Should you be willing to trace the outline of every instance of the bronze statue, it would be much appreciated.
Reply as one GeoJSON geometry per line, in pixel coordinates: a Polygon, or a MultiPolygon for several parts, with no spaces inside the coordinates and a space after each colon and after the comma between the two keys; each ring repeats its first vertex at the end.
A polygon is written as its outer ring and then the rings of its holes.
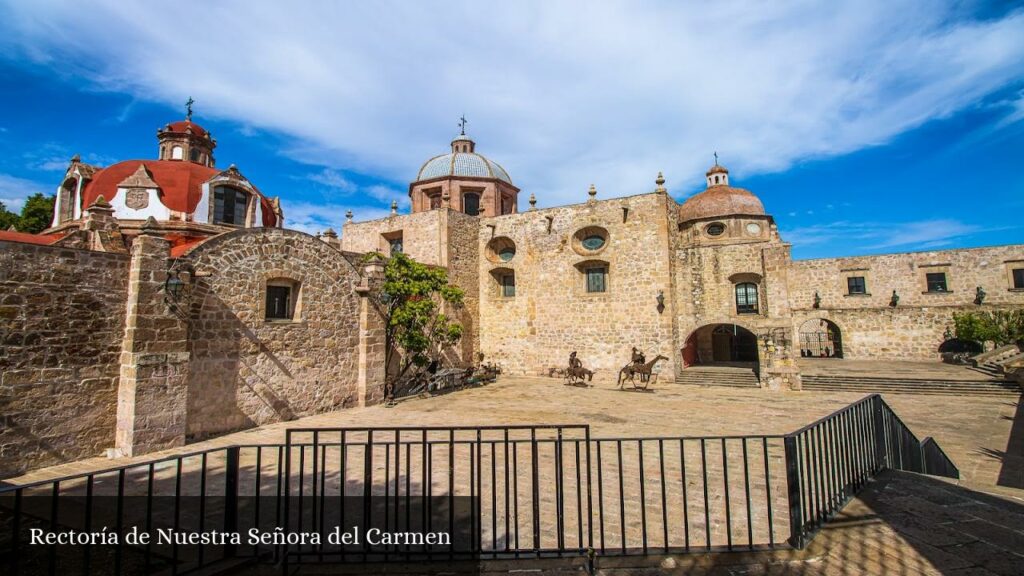
{"type": "Polygon", "coordinates": [[[573,351],[570,355],[569,360],[569,365],[565,373],[566,384],[575,385],[582,383],[586,381],[591,381],[594,372],[584,368],[582,363],[577,357],[577,352],[573,351]]]}
{"type": "Polygon", "coordinates": [[[619,373],[617,382],[621,390],[626,379],[628,379],[633,385],[634,389],[646,389],[655,365],[659,360],[668,360],[668,358],[662,355],[658,355],[652,360],[638,366],[634,363],[628,364],[621,369],[619,373]],[[638,373],[641,377],[641,382],[645,384],[641,387],[636,383],[635,378],[638,373]]]}

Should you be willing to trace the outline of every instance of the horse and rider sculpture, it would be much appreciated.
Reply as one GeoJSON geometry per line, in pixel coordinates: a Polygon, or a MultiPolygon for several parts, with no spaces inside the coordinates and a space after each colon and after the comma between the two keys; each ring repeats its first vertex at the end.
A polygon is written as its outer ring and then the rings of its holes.
{"type": "MultiPolygon", "coordinates": [[[[625,383],[629,382],[635,390],[647,390],[657,363],[662,360],[669,360],[662,354],[647,362],[644,352],[633,346],[631,361],[619,371],[617,382],[620,389],[624,389],[625,383]],[[638,382],[636,376],[640,377],[638,382]]],[[[568,367],[563,374],[567,385],[585,385],[592,380],[594,372],[583,367],[581,360],[577,356],[577,352],[573,351],[569,357],[568,367]]]]}
{"type": "Polygon", "coordinates": [[[632,350],[632,355],[631,362],[622,368],[619,372],[617,380],[620,389],[624,389],[624,385],[627,381],[632,384],[633,389],[646,390],[651,382],[651,377],[654,372],[656,364],[661,360],[668,360],[668,358],[659,354],[653,359],[647,362],[644,353],[635,347],[632,350]],[[640,382],[635,381],[638,374],[640,377],[640,382]]]}

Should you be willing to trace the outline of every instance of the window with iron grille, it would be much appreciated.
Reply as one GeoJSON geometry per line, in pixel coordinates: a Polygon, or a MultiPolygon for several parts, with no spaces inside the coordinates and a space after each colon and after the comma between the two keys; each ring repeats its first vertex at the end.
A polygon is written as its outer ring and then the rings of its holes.
{"type": "Polygon", "coordinates": [[[848,294],[853,295],[862,295],[867,293],[866,286],[865,277],[861,276],[852,276],[847,278],[848,288],[848,294]]]}
{"type": "Polygon", "coordinates": [[[501,282],[502,296],[508,298],[515,297],[516,293],[515,274],[506,274],[501,276],[501,282]]]}
{"type": "Polygon", "coordinates": [[[213,219],[214,223],[218,223],[238,225],[244,225],[246,217],[248,195],[242,191],[227,187],[219,186],[214,189],[214,215],[213,219]]]}
{"type": "Polygon", "coordinates": [[[757,285],[753,283],[742,283],[736,285],[735,291],[736,297],[736,308],[738,314],[758,314],[758,302],[757,285]]]}
{"type": "Polygon", "coordinates": [[[1013,283],[1013,287],[1016,289],[1024,289],[1024,268],[1012,269],[1013,283]]]}
{"type": "Polygon", "coordinates": [[[266,298],[265,318],[268,320],[292,320],[294,309],[292,303],[292,289],[290,286],[278,285],[267,285],[266,298]]]}
{"type": "Polygon", "coordinates": [[[938,272],[936,273],[926,273],[927,292],[948,292],[946,273],[942,272],[938,272]]]}
{"type": "Polygon", "coordinates": [[[599,266],[597,267],[589,267],[585,269],[587,293],[601,293],[606,291],[607,268],[603,266],[599,266]]]}

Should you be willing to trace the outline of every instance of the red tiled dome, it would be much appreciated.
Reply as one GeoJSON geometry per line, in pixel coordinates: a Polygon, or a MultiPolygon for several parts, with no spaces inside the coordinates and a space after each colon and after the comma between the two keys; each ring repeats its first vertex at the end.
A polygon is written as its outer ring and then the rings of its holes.
{"type": "MultiPolygon", "coordinates": [[[[83,206],[89,206],[101,195],[109,202],[117,193],[119,184],[135,172],[141,163],[145,166],[160,189],[160,201],[171,210],[190,214],[194,212],[202,196],[202,184],[222,171],[191,162],[168,160],[128,160],[116,164],[96,172],[85,188],[83,196],[83,206]]],[[[276,217],[269,199],[260,195],[264,227],[276,226],[276,217]]]]}
{"type": "Polygon", "coordinates": [[[762,203],[754,194],[747,190],[723,185],[713,186],[698,194],[686,200],[680,208],[679,213],[681,222],[734,215],[765,215],[765,211],[762,203]]]}
{"type": "Polygon", "coordinates": [[[207,132],[204,128],[197,124],[188,120],[183,121],[179,121],[168,124],[170,132],[186,133],[190,127],[192,134],[202,137],[206,136],[207,132]]]}

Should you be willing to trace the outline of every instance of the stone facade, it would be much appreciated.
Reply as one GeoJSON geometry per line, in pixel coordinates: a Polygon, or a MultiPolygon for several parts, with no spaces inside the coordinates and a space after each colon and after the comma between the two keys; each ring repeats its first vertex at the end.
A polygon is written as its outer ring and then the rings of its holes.
{"type": "Polygon", "coordinates": [[[129,275],[129,257],[124,254],[6,242],[0,242],[0,421],[0,477],[6,477],[36,467],[99,454],[114,444],[115,414],[129,275]]]}
{"type": "Polygon", "coordinates": [[[361,404],[358,392],[360,325],[359,273],[340,251],[307,234],[281,229],[250,229],[223,235],[201,245],[183,258],[196,270],[190,316],[188,395],[188,437],[196,438],[361,404]],[[291,320],[265,319],[267,282],[291,282],[294,314],[291,320]]]}
{"type": "Polygon", "coordinates": [[[842,357],[936,360],[956,312],[1024,307],[1024,291],[1013,286],[1013,270],[1024,268],[1024,245],[800,261],[794,261],[775,224],[751,192],[729,186],[727,170],[716,165],[708,174],[708,191],[679,204],[661,189],[651,193],[492,217],[468,217],[445,207],[344,226],[342,242],[345,249],[359,252],[381,246],[386,235],[400,233],[407,253],[425,262],[448,268],[453,281],[479,300],[477,311],[467,308],[472,324],[472,356],[495,361],[510,373],[537,373],[565,365],[571,351],[577,351],[585,366],[611,378],[629,360],[633,345],[644,351],[649,359],[660,353],[670,359],[660,367],[669,377],[692,365],[735,361],[753,366],[765,387],[800,388],[800,377],[794,360],[806,351],[805,340],[812,336],[823,340],[817,348],[842,357]],[[475,246],[460,245],[452,223],[456,217],[474,222],[479,236],[475,246]],[[588,293],[584,273],[591,266],[606,267],[606,292],[588,293]],[[945,273],[948,287],[940,292],[927,290],[925,273],[945,273]],[[867,295],[849,295],[847,276],[865,277],[867,295]],[[581,239],[594,234],[604,237],[605,245],[593,251],[582,248],[581,239]],[[478,263],[476,281],[454,265],[475,258],[478,263]],[[753,301],[739,307],[737,289],[748,284],[753,301]],[[987,292],[981,304],[976,303],[976,287],[987,292]],[[821,320],[831,321],[835,334],[827,333],[821,320]],[[900,297],[897,307],[890,306],[893,289],[900,297]]]}
{"type": "MultiPolygon", "coordinates": [[[[481,223],[479,244],[480,351],[512,373],[535,373],[566,364],[570,353],[576,351],[586,367],[612,378],[629,358],[632,346],[643,348],[651,359],[658,353],[672,359],[673,317],[671,301],[666,303],[667,309],[658,311],[657,295],[671,293],[669,198],[661,193],[533,211],[487,219],[481,223]],[[586,268],[591,267],[606,268],[606,291],[587,292],[586,268]],[[593,251],[582,246],[581,230],[604,239],[604,245],[593,251]],[[515,296],[503,296],[501,281],[502,275],[515,275],[515,296]],[[503,246],[514,246],[514,255],[506,261],[498,253],[503,246]]],[[[675,360],[669,360],[669,374],[675,360]]]]}

